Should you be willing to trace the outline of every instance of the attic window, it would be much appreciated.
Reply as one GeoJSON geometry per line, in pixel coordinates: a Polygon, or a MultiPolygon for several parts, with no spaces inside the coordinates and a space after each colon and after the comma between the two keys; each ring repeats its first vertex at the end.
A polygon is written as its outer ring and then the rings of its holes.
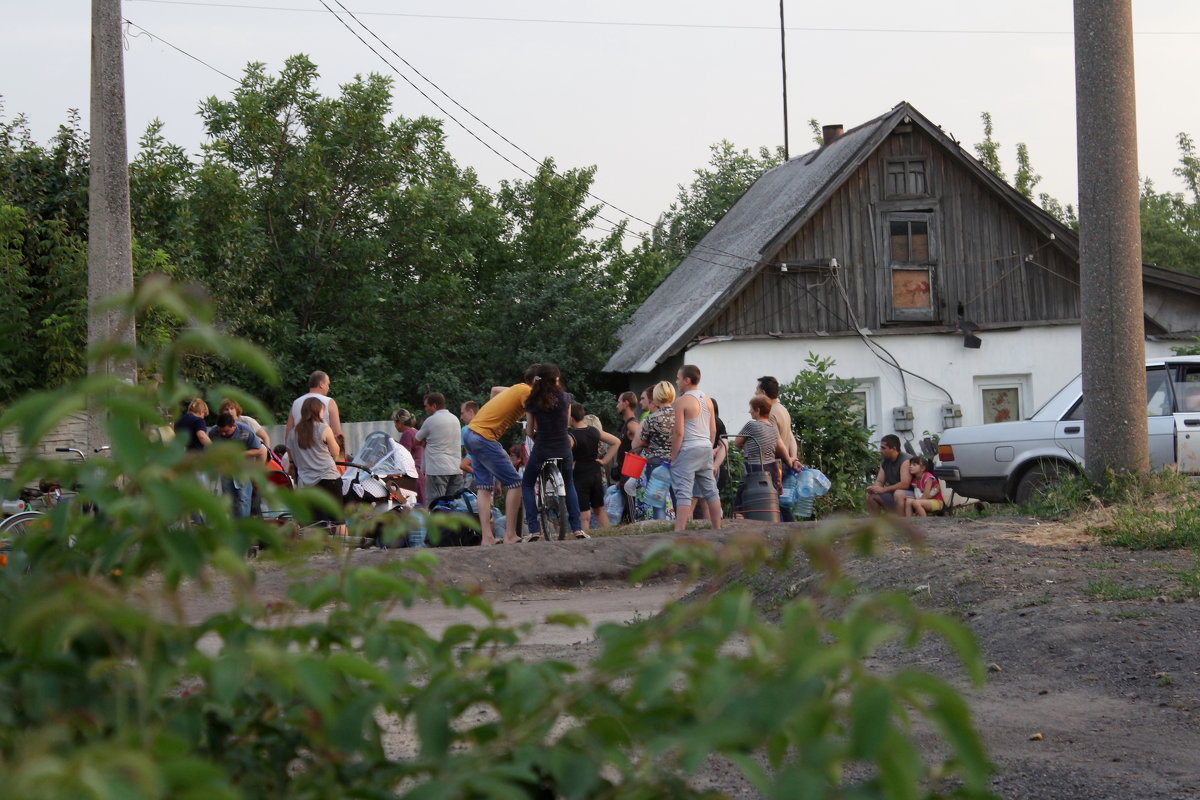
{"type": "Polygon", "coordinates": [[[926,174],[926,162],[924,158],[913,157],[886,161],[885,169],[885,196],[889,198],[904,197],[917,197],[929,195],[928,184],[926,174]]]}
{"type": "Polygon", "coordinates": [[[888,322],[926,322],[935,320],[937,308],[936,263],[936,242],[933,236],[932,213],[893,213],[887,219],[887,268],[882,288],[886,298],[888,322]]]}

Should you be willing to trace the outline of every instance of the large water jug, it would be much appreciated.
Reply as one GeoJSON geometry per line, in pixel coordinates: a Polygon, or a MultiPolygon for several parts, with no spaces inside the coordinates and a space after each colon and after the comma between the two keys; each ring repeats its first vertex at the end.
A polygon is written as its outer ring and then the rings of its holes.
{"type": "Polygon", "coordinates": [[[796,487],[799,481],[800,471],[789,470],[783,481],[782,488],[779,498],[779,505],[783,508],[791,508],[794,502],[796,487]]]}
{"type": "Polygon", "coordinates": [[[796,488],[796,499],[803,498],[812,497],[817,494],[817,483],[815,469],[804,468],[800,473],[796,488]]]}
{"type": "Polygon", "coordinates": [[[647,505],[654,507],[663,507],[666,503],[671,484],[671,477],[668,463],[664,462],[655,468],[650,475],[645,494],[645,501],[647,505]]]}

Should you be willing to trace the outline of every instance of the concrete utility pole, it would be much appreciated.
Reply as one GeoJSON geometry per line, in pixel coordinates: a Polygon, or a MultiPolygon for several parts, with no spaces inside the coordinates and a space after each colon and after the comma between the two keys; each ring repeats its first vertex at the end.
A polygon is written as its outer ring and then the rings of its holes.
{"type": "Polygon", "coordinates": [[[1097,481],[1110,469],[1118,473],[1148,471],[1148,437],[1146,411],[1144,323],[1131,0],[1074,0],[1082,319],[1082,367],[1086,411],[1085,442],[1088,477],[1097,481]]]}
{"type": "MultiPolygon", "coordinates": [[[[133,287],[129,188],[120,0],[92,0],[92,37],[91,60],[89,221],[88,236],[88,349],[105,340],[120,340],[132,346],[135,334],[133,322],[118,311],[98,311],[97,306],[114,296],[131,292],[133,287]]],[[[136,364],[132,361],[107,359],[89,366],[91,371],[119,376],[131,382],[136,381],[136,364]]],[[[89,447],[103,445],[98,413],[90,413],[89,447]]]]}

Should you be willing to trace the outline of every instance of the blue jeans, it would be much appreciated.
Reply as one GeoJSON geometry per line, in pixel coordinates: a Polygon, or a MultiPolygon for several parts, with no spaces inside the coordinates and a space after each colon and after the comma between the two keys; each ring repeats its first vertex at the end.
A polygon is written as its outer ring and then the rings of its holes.
{"type": "Polygon", "coordinates": [[[540,533],[540,520],[538,516],[537,501],[534,489],[543,463],[549,458],[561,458],[559,468],[565,482],[568,519],[571,531],[578,531],[582,529],[578,500],[573,479],[573,459],[569,450],[563,455],[551,453],[543,454],[535,444],[522,478],[522,494],[526,520],[530,534],[540,533]]]}
{"type": "Polygon", "coordinates": [[[251,500],[253,492],[253,485],[249,480],[237,481],[230,479],[222,479],[222,493],[231,498],[233,506],[233,517],[238,518],[244,518],[250,515],[251,500]]]}

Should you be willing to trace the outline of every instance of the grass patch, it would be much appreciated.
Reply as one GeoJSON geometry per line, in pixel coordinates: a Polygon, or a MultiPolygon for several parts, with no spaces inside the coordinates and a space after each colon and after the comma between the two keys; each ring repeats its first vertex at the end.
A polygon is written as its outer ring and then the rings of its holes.
{"type": "Polygon", "coordinates": [[[1084,567],[1088,569],[1105,570],[1117,569],[1121,566],[1113,562],[1092,562],[1084,565],[1084,567]]]}
{"type": "Polygon", "coordinates": [[[1101,543],[1108,546],[1120,546],[1133,550],[1156,549],[1180,549],[1200,546],[1200,507],[1194,500],[1186,505],[1162,508],[1149,508],[1138,506],[1124,506],[1115,510],[1110,522],[1105,526],[1089,530],[1097,535],[1101,543]]]}
{"type": "MultiPolygon", "coordinates": [[[[1093,483],[1085,475],[1077,473],[1061,474],[1053,485],[1048,487],[1031,503],[1023,507],[1021,511],[1035,516],[1062,519],[1116,507],[1118,512],[1126,516],[1117,527],[1121,529],[1156,527],[1167,527],[1164,523],[1138,523],[1142,516],[1182,517],[1186,523],[1190,511],[1196,520],[1186,527],[1193,529],[1193,541],[1200,544],[1200,498],[1189,478],[1169,468],[1157,472],[1116,474],[1110,471],[1102,480],[1093,483]]],[[[1101,535],[1111,526],[1105,525],[1095,528],[1089,527],[1088,532],[1101,535]]],[[[1164,544],[1166,548],[1190,545],[1185,544],[1164,544]]],[[[1101,543],[1128,546],[1120,542],[1105,541],[1101,543]]],[[[1142,548],[1156,546],[1149,543],[1142,548]]]]}
{"type": "Polygon", "coordinates": [[[1127,586],[1112,580],[1090,581],[1084,593],[1095,600],[1108,601],[1135,600],[1150,598],[1160,594],[1160,590],[1153,587],[1139,587],[1127,586]]]}

